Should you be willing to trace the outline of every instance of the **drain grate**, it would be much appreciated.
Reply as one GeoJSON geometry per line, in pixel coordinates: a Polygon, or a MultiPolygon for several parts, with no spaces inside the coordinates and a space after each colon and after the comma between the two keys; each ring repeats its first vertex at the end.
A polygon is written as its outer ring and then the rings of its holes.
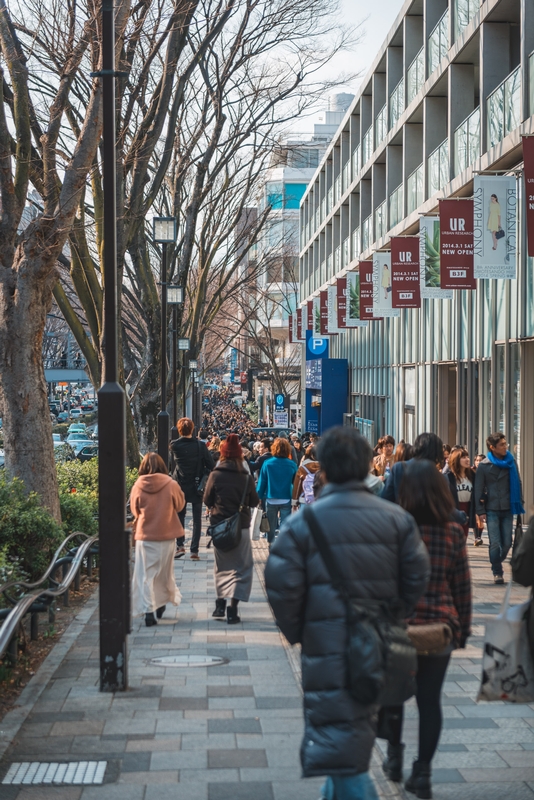
{"type": "Polygon", "coordinates": [[[47,762],[21,762],[12,764],[4,778],[2,784],[18,785],[69,784],[80,784],[87,785],[102,784],[107,764],[107,761],[82,761],[78,762],[59,763],[47,762]]]}
{"type": "Polygon", "coordinates": [[[198,654],[200,655],[194,655],[190,654],[188,655],[168,656],[153,658],[150,663],[157,665],[169,667],[202,667],[219,666],[228,663],[228,659],[222,657],[198,654]]]}

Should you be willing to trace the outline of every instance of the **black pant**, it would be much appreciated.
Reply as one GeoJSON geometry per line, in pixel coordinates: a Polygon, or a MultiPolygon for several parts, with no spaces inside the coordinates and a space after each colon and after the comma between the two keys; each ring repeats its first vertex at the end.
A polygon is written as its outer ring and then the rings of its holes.
{"type": "MultiPolygon", "coordinates": [[[[198,553],[201,533],[202,518],[202,501],[200,498],[199,501],[191,503],[193,520],[193,530],[190,548],[190,553],[198,553]]],[[[181,523],[185,528],[185,522],[187,506],[187,502],[178,515],[181,523]]],[[[183,539],[181,542],[177,540],[177,546],[183,546],[183,539]]]]}
{"type": "MultiPolygon", "coordinates": [[[[418,760],[425,763],[430,763],[438,746],[442,725],[442,716],[440,699],[441,691],[451,654],[436,656],[418,656],[418,662],[416,699],[419,713],[419,747],[418,760]]],[[[392,745],[401,744],[403,716],[403,706],[382,708],[379,727],[392,745]]]]}

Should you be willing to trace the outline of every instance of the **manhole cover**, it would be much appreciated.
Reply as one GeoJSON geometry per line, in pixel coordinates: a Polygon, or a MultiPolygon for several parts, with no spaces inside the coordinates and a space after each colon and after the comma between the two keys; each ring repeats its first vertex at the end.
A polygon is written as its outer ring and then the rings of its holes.
{"type": "Polygon", "coordinates": [[[188,655],[168,656],[151,659],[150,663],[163,666],[186,667],[207,667],[226,664],[229,660],[222,657],[207,655],[194,655],[190,654],[188,655]]]}

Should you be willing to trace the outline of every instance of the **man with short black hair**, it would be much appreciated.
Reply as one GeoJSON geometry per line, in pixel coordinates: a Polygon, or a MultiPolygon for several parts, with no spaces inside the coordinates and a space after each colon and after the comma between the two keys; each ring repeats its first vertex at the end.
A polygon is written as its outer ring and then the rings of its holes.
{"type": "Polygon", "coordinates": [[[522,488],[516,462],[508,447],[505,435],[501,432],[490,434],[486,441],[488,449],[487,457],[479,464],[475,474],[475,511],[481,525],[487,524],[489,543],[489,556],[495,584],[504,584],[503,569],[502,565],[508,555],[512,542],[513,516],[525,513],[523,506],[522,488]]]}
{"type": "MultiPolygon", "coordinates": [[[[265,572],[268,597],[279,626],[290,643],[301,643],[305,718],[305,733],[301,748],[301,759],[304,777],[329,775],[321,795],[326,799],[351,797],[355,800],[376,800],[377,796],[368,772],[376,731],[377,706],[361,705],[349,694],[346,646],[348,634],[346,608],[339,591],[332,585],[329,574],[306,523],[303,512],[299,511],[286,520],[273,544],[265,572]]],[[[311,509],[327,535],[332,554],[352,596],[367,599],[401,602],[405,616],[409,615],[425,588],[429,573],[429,559],[413,518],[397,505],[384,501],[370,493],[364,485],[372,459],[371,446],[356,430],[346,427],[328,429],[317,448],[318,460],[327,482],[311,509]]]]}

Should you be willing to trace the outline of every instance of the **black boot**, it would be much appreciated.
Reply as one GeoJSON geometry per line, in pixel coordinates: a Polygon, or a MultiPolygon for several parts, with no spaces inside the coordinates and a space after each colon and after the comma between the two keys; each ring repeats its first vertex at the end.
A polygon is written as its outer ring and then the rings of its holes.
{"type": "Polygon", "coordinates": [[[232,600],[232,604],[226,608],[227,614],[227,623],[230,625],[239,623],[241,620],[237,613],[237,602],[239,601],[232,600]]]}
{"type": "Polygon", "coordinates": [[[224,619],[226,610],[226,599],[222,598],[221,599],[217,598],[216,600],[215,609],[213,613],[212,612],[212,617],[220,619],[224,619]]]}
{"type": "Polygon", "coordinates": [[[156,615],[158,619],[161,619],[166,609],[166,605],[163,605],[156,610],[156,615]]]}
{"type": "Polygon", "coordinates": [[[385,774],[388,779],[395,782],[400,782],[402,779],[404,744],[392,745],[388,743],[387,753],[387,757],[383,762],[382,767],[385,774]]]}
{"type": "Polygon", "coordinates": [[[157,621],[153,612],[150,612],[145,614],[145,623],[146,627],[150,627],[156,625],[157,625],[157,621]]]}
{"type": "Polygon", "coordinates": [[[418,761],[414,761],[411,775],[405,783],[405,789],[423,800],[429,800],[432,798],[431,779],[431,767],[429,763],[418,761]]]}

